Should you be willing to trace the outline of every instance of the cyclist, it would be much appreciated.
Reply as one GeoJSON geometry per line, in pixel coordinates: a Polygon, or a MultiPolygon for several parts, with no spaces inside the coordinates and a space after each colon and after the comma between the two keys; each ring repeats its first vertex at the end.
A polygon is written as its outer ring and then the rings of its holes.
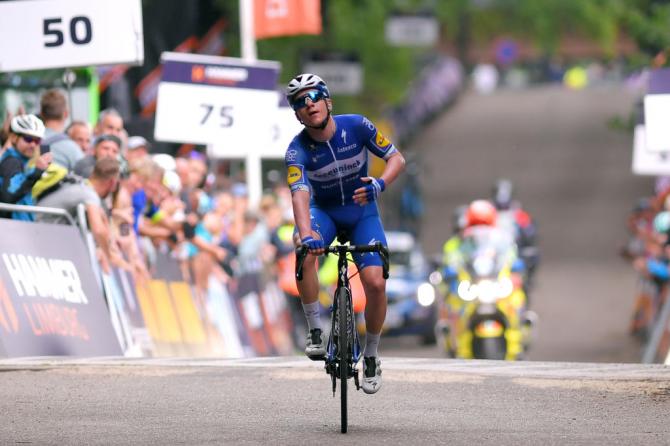
{"type": "MultiPolygon", "coordinates": [[[[319,315],[317,264],[316,259],[334,239],[339,231],[344,231],[353,245],[370,244],[379,241],[387,245],[376,202],[379,196],[397,177],[404,170],[405,160],[395,146],[366,118],[360,115],[333,115],[330,94],[325,82],[316,74],[299,74],[289,82],[286,92],[287,99],[304,128],[291,142],[286,152],[287,179],[292,195],[292,205],[296,224],[297,242],[308,247],[309,253],[304,264],[304,278],[298,285],[309,331],[305,352],[310,358],[321,358],[326,354],[319,315]],[[387,161],[382,174],[378,179],[368,176],[368,152],[387,161]]],[[[363,365],[363,390],[367,393],[376,393],[381,386],[381,368],[377,350],[387,305],[381,259],[378,253],[354,254],[367,299],[365,315],[367,333],[363,365]]]]}

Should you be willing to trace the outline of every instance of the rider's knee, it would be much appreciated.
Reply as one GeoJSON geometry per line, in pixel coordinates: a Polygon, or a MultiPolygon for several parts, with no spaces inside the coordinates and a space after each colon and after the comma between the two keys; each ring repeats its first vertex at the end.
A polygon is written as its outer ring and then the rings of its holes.
{"type": "Polygon", "coordinates": [[[375,276],[366,278],[364,285],[365,290],[367,296],[384,296],[385,292],[385,281],[381,275],[378,277],[375,276]]]}

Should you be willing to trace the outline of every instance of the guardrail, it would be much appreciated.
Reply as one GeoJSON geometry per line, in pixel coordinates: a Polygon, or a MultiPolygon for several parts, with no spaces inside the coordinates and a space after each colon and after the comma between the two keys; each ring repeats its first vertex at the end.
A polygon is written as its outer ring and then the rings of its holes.
{"type": "Polygon", "coordinates": [[[0,203],[0,210],[8,211],[13,212],[26,212],[47,214],[60,216],[65,217],[70,225],[75,226],[77,225],[71,215],[66,211],[62,209],[56,208],[45,207],[25,205],[21,205],[4,203],[0,203]]]}

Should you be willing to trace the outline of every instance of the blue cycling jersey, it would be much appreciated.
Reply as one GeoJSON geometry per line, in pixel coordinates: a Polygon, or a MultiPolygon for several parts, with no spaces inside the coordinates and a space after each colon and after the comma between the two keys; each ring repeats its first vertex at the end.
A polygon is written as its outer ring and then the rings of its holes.
{"type": "MultiPolygon", "coordinates": [[[[319,235],[326,245],[330,244],[341,231],[353,245],[370,244],[379,241],[386,246],[386,240],[376,203],[356,204],[353,200],[354,190],[365,185],[361,178],[368,176],[368,152],[386,160],[398,151],[392,143],[379,132],[371,121],[360,115],[340,115],[333,116],[336,126],[336,132],[329,141],[319,142],[312,139],[305,130],[296,136],[288,147],[285,158],[288,171],[287,181],[292,192],[306,191],[311,193],[310,213],[311,227],[319,235]]],[[[354,260],[360,270],[368,266],[379,266],[383,263],[377,253],[353,254],[354,260]]]]}
{"type": "Polygon", "coordinates": [[[336,126],[335,134],[329,141],[319,142],[312,139],[304,129],[291,142],[286,152],[287,180],[292,192],[302,190],[310,192],[312,202],[324,206],[343,206],[353,203],[354,190],[365,185],[360,178],[368,176],[368,154],[371,153],[386,160],[398,151],[391,142],[378,131],[372,122],[362,115],[333,115],[336,126]]]}

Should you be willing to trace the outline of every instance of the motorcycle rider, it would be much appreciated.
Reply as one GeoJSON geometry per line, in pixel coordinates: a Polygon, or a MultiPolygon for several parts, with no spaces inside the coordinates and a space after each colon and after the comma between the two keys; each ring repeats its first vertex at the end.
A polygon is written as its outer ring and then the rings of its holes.
{"type": "Polygon", "coordinates": [[[536,224],[528,212],[523,209],[521,203],[513,197],[514,188],[511,180],[503,178],[498,180],[493,187],[492,196],[491,200],[497,211],[497,224],[502,230],[506,231],[512,235],[517,246],[520,258],[525,262],[526,274],[524,285],[527,297],[528,297],[534,275],[539,263],[539,251],[536,245],[537,231],[536,224]]]}

